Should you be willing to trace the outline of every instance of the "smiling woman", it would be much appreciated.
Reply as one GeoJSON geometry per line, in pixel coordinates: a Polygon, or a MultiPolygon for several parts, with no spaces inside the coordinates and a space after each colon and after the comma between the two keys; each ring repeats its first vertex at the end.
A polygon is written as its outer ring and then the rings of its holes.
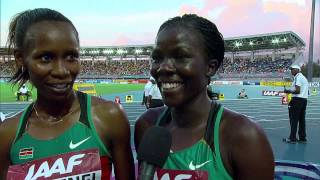
{"type": "Polygon", "coordinates": [[[112,163],[114,167],[116,179],[134,179],[134,171],[133,160],[130,145],[130,132],[128,120],[122,108],[110,101],[106,101],[74,90],[73,85],[76,78],[80,71],[79,52],[79,40],[78,33],[71,21],[58,12],[50,9],[40,8],[25,11],[14,17],[10,25],[10,30],[8,40],[8,45],[9,52],[13,52],[17,67],[17,71],[11,80],[15,84],[23,85],[28,80],[37,90],[37,100],[29,105],[24,112],[6,120],[0,126],[1,147],[0,152],[0,179],[30,179],[35,178],[53,179],[65,177],[79,177],[82,173],[87,173],[89,177],[106,179],[110,178],[112,163]]]}
{"type": "Polygon", "coordinates": [[[152,58],[151,74],[155,79],[161,91],[163,101],[167,106],[159,108],[151,108],[139,117],[135,126],[135,141],[136,149],[139,149],[140,142],[146,131],[152,126],[163,126],[171,132],[172,136],[171,152],[166,160],[164,166],[157,169],[156,174],[158,180],[165,176],[176,177],[180,175],[193,179],[249,179],[270,180],[274,178],[274,161],[272,151],[265,135],[260,127],[245,116],[227,109],[217,102],[210,100],[207,91],[207,86],[210,81],[210,77],[214,75],[222,63],[224,56],[224,41],[215,24],[206,19],[193,14],[188,14],[181,17],[175,17],[162,24],[158,32],[152,58]]]}

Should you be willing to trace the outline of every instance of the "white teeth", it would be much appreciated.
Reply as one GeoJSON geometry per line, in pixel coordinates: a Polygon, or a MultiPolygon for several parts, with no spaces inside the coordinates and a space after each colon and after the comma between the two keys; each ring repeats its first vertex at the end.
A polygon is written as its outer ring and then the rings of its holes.
{"type": "Polygon", "coordinates": [[[67,84],[53,84],[55,85],[51,85],[54,87],[60,89],[66,88],[67,86],[67,84]]]}
{"type": "Polygon", "coordinates": [[[162,89],[169,89],[178,87],[179,86],[183,84],[181,83],[162,83],[162,89]]]}

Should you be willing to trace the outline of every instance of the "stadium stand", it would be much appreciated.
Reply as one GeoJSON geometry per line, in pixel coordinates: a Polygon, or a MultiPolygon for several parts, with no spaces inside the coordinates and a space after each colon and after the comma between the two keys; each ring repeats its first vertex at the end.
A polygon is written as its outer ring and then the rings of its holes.
{"type": "MultiPolygon", "coordinates": [[[[290,31],[281,32],[229,38],[225,38],[225,44],[226,52],[225,59],[215,78],[224,79],[246,79],[255,78],[255,79],[284,77],[288,74],[287,69],[304,50],[305,44],[303,40],[296,34],[290,31]]],[[[149,77],[150,59],[150,54],[154,45],[137,45],[135,46],[114,46],[92,47],[81,47],[80,54],[82,69],[79,79],[145,79],[149,77]]],[[[11,76],[15,70],[13,56],[8,56],[4,48],[0,48],[0,78],[7,78],[11,76]]]]}

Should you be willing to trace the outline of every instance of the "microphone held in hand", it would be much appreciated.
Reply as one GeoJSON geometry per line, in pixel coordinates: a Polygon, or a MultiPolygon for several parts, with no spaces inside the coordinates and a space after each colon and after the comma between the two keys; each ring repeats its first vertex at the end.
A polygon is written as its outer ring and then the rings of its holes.
{"type": "Polygon", "coordinates": [[[156,126],[149,128],[145,133],[139,145],[137,157],[140,163],[141,161],[139,172],[139,180],[152,180],[154,176],[155,170],[158,167],[162,167],[166,161],[170,151],[172,140],[172,138],[170,132],[166,129],[162,127],[156,126]]]}

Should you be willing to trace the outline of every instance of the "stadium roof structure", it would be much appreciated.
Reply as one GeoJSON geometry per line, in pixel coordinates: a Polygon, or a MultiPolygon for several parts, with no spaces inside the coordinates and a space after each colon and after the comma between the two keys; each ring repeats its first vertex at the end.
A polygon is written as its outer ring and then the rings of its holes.
{"type": "Polygon", "coordinates": [[[115,56],[134,55],[150,55],[150,54],[153,49],[154,45],[150,44],[151,45],[137,45],[117,46],[106,46],[86,47],[81,47],[80,54],[84,56],[90,56],[94,55],[101,56],[115,56]]]}
{"type": "MultiPolygon", "coordinates": [[[[305,48],[305,42],[295,33],[291,31],[285,31],[283,32],[279,32],[263,34],[225,38],[225,44],[226,52],[235,52],[248,51],[265,50],[281,49],[300,48],[305,48]]],[[[137,45],[115,46],[99,46],[85,47],[81,47],[80,54],[83,56],[123,56],[132,55],[137,56],[146,55],[150,55],[151,52],[154,46],[152,43],[147,45],[137,45]]],[[[4,48],[0,48],[0,54],[4,53],[4,48]]]]}
{"type": "MultiPolygon", "coordinates": [[[[226,52],[238,52],[244,51],[267,50],[280,49],[301,48],[305,48],[305,42],[295,33],[291,31],[284,31],[286,32],[281,32],[262,34],[246,36],[242,36],[229,38],[225,38],[225,44],[226,52]]],[[[127,46],[111,46],[89,47],[81,47],[81,55],[108,55],[112,56],[123,55],[150,55],[151,52],[154,46],[153,43],[149,45],[127,46]]]]}
{"type": "Polygon", "coordinates": [[[305,46],[305,42],[295,33],[291,31],[285,31],[283,32],[279,32],[263,34],[235,37],[229,38],[225,38],[225,44],[226,52],[244,51],[263,50],[281,49],[300,48],[304,48],[305,46]]]}

